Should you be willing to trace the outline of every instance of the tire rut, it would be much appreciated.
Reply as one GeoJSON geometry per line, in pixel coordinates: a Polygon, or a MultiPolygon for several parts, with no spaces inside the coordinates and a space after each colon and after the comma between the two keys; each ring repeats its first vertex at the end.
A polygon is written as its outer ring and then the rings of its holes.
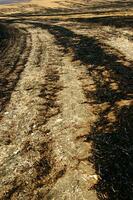
{"type": "MultiPolygon", "coordinates": [[[[92,163],[96,171],[95,172],[98,178],[98,182],[96,183],[94,188],[96,189],[99,199],[132,199],[132,188],[128,186],[132,183],[131,169],[132,163],[132,155],[131,151],[132,145],[132,96],[133,92],[132,87],[133,83],[132,74],[132,63],[130,60],[126,60],[122,54],[107,44],[104,43],[93,35],[89,36],[77,33],[65,27],[57,25],[48,25],[47,27],[51,34],[55,35],[56,43],[60,47],[62,47],[62,51],[66,54],[73,54],[73,62],[78,62],[86,68],[86,79],[82,74],[82,84],[87,103],[98,117],[96,121],[88,132],[89,132],[88,137],[86,133],[80,138],[92,145],[91,151],[92,155],[88,156],[88,160],[92,163]],[[88,85],[88,83],[92,78],[92,84],[88,85]]],[[[71,199],[71,195],[66,197],[71,199]]],[[[60,191],[59,187],[56,191],[60,191]]],[[[88,126],[90,124],[89,120],[88,126]]],[[[77,198],[77,194],[75,198],[77,198]]]]}
{"type": "Polygon", "coordinates": [[[82,134],[86,134],[88,131],[88,120],[90,125],[92,123],[95,121],[95,117],[92,112],[90,107],[83,103],[87,100],[83,94],[82,87],[79,79],[81,71],[83,76],[83,70],[79,71],[79,66],[74,66],[68,58],[63,57],[63,68],[59,71],[61,71],[61,75],[60,79],[62,83],[64,89],[60,93],[58,97],[58,101],[61,106],[61,113],[54,117],[49,120],[48,126],[51,131],[52,136],[53,140],[53,155],[55,159],[55,171],[59,171],[61,174],[61,176],[55,178],[57,178],[56,182],[46,197],[46,199],[90,199],[97,199],[95,191],[92,188],[96,182],[96,177],[95,172],[92,166],[88,161],[88,156],[90,153],[91,145],[87,143],[86,145],[82,140],[78,139],[82,134]]]}
{"type": "Polygon", "coordinates": [[[1,120],[0,134],[1,136],[0,140],[1,144],[0,148],[2,152],[0,162],[1,179],[0,192],[0,198],[4,200],[7,199],[24,199],[22,198],[30,199],[36,195],[36,199],[41,198],[41,188],[46,187],[45,180],[52,168],[52,159],[50,159],[51,145],[52,141],[50,136],[48,136],[49,131],[46,126],[46,123],[49,118],[59,112],[57,105],[55,108],[56,94],[60,88],[57,83],[59,78],[58,71],[52,67],[51,56],[47,57],[46,52],[48,50],[47,33],[45,30],[44,34],[41,30],[26,26],[26,28],[31,35],[32,39],[32,46],[30,54],[24,70],[21,74],[21,78],[12,94],[10,102],[6,109],[1,120]],[[48,92],[46,98],[44,98],[44,93],[48,92]],[[49,65],[51,62],[51,69],[49,69],[49,65]]]}
{"type": "MultiPolygon", "coordinates": [[[[56,55],[57,60],[61,57],[62,63],[60,65],[58,60],[57,63],[57,67],[60,73],[60,80],[62,88],[57,97],[56,103],[57,101],[60,108],[60,112],[55,114],[57,116],[52,116],[47,123],[47,126],[50,132],[50,134],[53,140],[52,147],[53,151],[52,156],[54,158],[55,162],[50,176],[53,178],[53,183],[49,192],[45,195],[45,199],[76,199],[74,198],[83,199],[97,199],[96,195],[95,190],[92,189],[97,180],[97,176],[92,166],[88,161],[88,155],[90,154],[91,144],[86,143],[79,139],[82,134],[84,135],[88,130],[88,124],[93,124],[96,118],[93,114],[93,112],[89,106],[85,104],[86,100],[80,79],[82,74],[83,78],[85,75],[85,69],[83,65],[83,70],[81,70],[79,64],[72,64],[72,60],[68,60],[70,59],[64,55],[62,47],[57,46],[53,47],[56,40],[51,43],[48,53],[51,51],[54,53],[51,59],[56,55]]],[[[34,26],[42,28],[42,30],[48,29],[51,34],[51,31],[46,24],[33,22],[34,26]]],[[[51,66],[54,68],[55,64],[51,66]]],[[[47,93],[45,93],[46,98],[47,93]]],[[[49,67],[50,70],[50,64],[49,67]]],[[[91,79],[90,82],[91,85],[91,79]]]]}

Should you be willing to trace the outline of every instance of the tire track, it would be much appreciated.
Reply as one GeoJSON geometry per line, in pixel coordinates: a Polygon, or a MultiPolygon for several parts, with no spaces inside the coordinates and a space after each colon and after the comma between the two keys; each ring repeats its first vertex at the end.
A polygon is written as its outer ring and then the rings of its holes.
{"type": "MultiPolygon", "coordinates": [[[[86,138],[86,142],[93,144],[92,153],[88,159],[92,162],[96,169],[96,173],[99,177],[98,182],[95,186],[96,191],[97,189],[99,199],[131,199],[132,194],[132,190],[129,186],[132,182],[131,170],[132,162],[132,155],[131,151],[132,143],[132,106],[132,93],[133,95],[132,86],[133,84],[131,62],[126,60],[119,52],[98,40],[97,38],[90,36],[78,34],[62,26],[50,25],[46,28],[55,36],[57,45],[61,46],[64,53],[72,53],[74,62],[78,61],[86,67],[86,71],[88,78],[84,79],[82,75],[82,82],[87,102],[98,116],[98,120],[93,124],[88,136],[84,135],[80,138],[86,138]],[[92,79],[93,81],[89,88],[88,82],[92,79]]],[[[90,124],[90,120],[88,124],[90,124]]]]}
{"type": "Polygon", "coordinates": [[[58,97],[60,106],[61,104],[61,113],[55,117],[51,118],[48,123],[48,126],[51,131],[52,136],[53,140],[53,155],[55,158],[55,170],[63,173],[58,177],[56,182],[46,197],[46,199],[81,199],[97,199],[96,195],[94,190],[90,189],[96,182],[95,177],[96,177],[95,172],[92,167],[87,158],[90,153],[90,144],[86,144],[81,140],[77,140],[77,138],[86,133],[88,129],[88,120],[91,125],[95,119],[90,108],[84,104],[85,99],[80,82],[78,79],[81,72],[78,68],[80,66],[73,66],[69,58],[63,58],[64,64],[61,70],[62,73],[61,78],[64,88],[58,97]]]}
{"type": "Polygon", "coordinates": [[[48,43],[45,34],[47,35],[47,31],[43,33],[40,29],[34,29],[31,27],[25,27],[31,35],[32,39],[32,46],[30,54],[24,70],[21,75],[21,78],[12,94],[10,104],[6,107],[6,111],[1,121],[0,134],[1,138],[0,140],[1,144],[0,148],[2,153],[0,159],[1,182],[0,189],[0,198],[5,200],[6,199],[24,199],[22,198],[30,199],[35,196],[40,199],[41,194],[40,189],[46,186],[45,179],[51,171],[52,167],[52,162],[50,158],[51,144],[49,140],[51,141],[51,137],[48,137],[48,131],[46,127],[47,118],[49,118],[54,115],[58,112],[54,102],[56,97],[56,93],[60,88],[57,83],[59,78],[58,71],[52,68],[51,55],[46,56],[46,52],[48,48],[48,43]],[[50,92],[45,99],[44,97],[44,92],[50,92]],[[49,65],[51,62],[51,69],[49,69],[49,65]]]}
{"type": "Polygon", "coordinates": [[[96,183],[96,176],[94,171],[89,165],[87,160],[88,150],[90,148],[90,144],[85,145],[83,141],[78,141],[77,138],[86,131],[87,121],[93,121],[93,115],[91,111],[87,114],[88,107],[82,102],[86,101],[82,89],[79,78],[81,71],[68,60],[67,58],[63,57],[63,62],[60,56],[61,52],[58,47],[54,43],[53,37],[48,34],[46,30],[40,29],[37,24],[27,26],[27,29],[32,37],[32,45],[31,52],[24,70],[12,96],[10,103],[1,122],[1,152],[3,152],[1,160],[1,170],[2,174],[1,189],[1,198],[5,199],[12,198],[20,199],[25,198],[30,199],[32,195],[37,198],[41,198],[45,196],[45,199],[49,199],[56,198],[60,199],[65,198],[71,199],[72,198],[86,199],[91,198],[96,199],[95,191],[91,190],[88,191],[88,180],[89,182],[89,188],[96,183]],[[6,189],[3,191],[3,187],[6,189]]]}
{"type": "MultiPolygon", "coordinates": [[[[51,55],[51,60],[54,56],[55,52],[58,52],[56,59],[60,57],[60,53],[62,55],[61,57],[62,62],[61,67],[57,61],[58,69],[60,73],[60,80],[62,87],[63,85],[62,91],[58,93],[57,101],[60,107],[60,113],[56,113],[56,116],[52,116],[47,122],[47,126],[50,132],[50,134],[53,140],[52,147],[52,155],[55,160],[54,166],[50,176],[53,181],[50,191],[46,194],[45,199],[66,199],[86,199],[90,198],[93,199],[97,199],[95,191],[91,189],[97,181],[97,176],[92,166],[88,161],[87,158],[91,148],[91,144],[85,144],[82,140],[78,139],[83,134],[85,134],[88,129],[88,122],[90,125],[95,122],[95,117],[90,107],[84,104],[86,100],[85,96],[84,96],[80,79],[81,73],[84,78],[85,74],[85,69],[81,70],[79,65],[73,65],[71,60],[62,54],[62,47],[58,47],[58,45],[55,49],[52,45],[54,44],[54,39],[47,53],[51,55]],[[52,51],[53,52],[53,56],[49,53],[52,51]]],[[[43,23],[32,22],[35,27],[40,27],[43,31],[48,29],[51,34],[51,29],[43,23]]],[[[47,93],[45,93],[45,98],[47,97],[47,93]]],[[[50,69],[51,64],[48,68],[50,69]]],[[[91,79],[90,82],[91,85],[91,79]]]]}

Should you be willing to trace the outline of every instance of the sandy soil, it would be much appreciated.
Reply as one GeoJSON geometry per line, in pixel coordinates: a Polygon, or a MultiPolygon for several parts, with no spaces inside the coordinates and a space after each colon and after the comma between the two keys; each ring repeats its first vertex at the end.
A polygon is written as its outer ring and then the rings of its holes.
{"type": "Polygon", "coordinates": [[[86,0],[73,2],[72,0],[62,1],[58,0],[54,1],[41,1],[32,0],[31,2],[12,5],[0,6],[0,112],[0,199],[5,200],[32,200],[89,200],[112,200],[116,199],[123,200],[132,200],[133,192],[132,186],[133,184],[133,147],[132,126],[133,114],[133,72],[132,68],[133,60],[133,22],[132,1],[110,1],[94,0],[90,1],[86,0]]]}

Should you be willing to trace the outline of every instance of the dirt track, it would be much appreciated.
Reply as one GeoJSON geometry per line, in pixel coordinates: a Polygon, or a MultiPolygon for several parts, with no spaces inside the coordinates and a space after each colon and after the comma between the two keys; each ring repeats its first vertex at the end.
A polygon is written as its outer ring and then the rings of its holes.
{"type": "Polygon", "coordinates": [[[8,199],[15,200],[25,199],[28,200],[35,199],[60,200],[64,199],[77,200],[115,199],[132,200],[133,192],[133,177],[132,173],[133,167],[133,157],[132,148],[133,142],[132,133],[133,103],[132,105],[133,73],[132,69],[133,43],[132,26],[133,22],[131,2],[127,2],[125,11],[119,1],[111,4],[109,0],[106,6],[94,2],[93,8],[85,6],[86,2],[81,5],[79,0],[79,4],[68,4],[60,5],[60,9],[48,9],[30,4],[19,5],[0,9],[0,84],[0,108],[1,112],[0,117],[1,122],[0,125],[0,199],[4,200],[8,199]],[[66,5],[69,5],[69,10],[66,5]]]}

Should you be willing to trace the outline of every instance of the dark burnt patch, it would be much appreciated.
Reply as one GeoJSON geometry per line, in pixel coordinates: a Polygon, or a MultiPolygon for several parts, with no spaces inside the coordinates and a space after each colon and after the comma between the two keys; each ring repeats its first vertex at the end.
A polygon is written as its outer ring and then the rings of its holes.
{"type": "Polygon", "coordinates": [[[50,173],[51,169],[50,163],[49,162],[46,157],[44,157],[42,158],[34,164],[35,170],[36,168],[37,177],[35,178],[39,179],[39,180],[44,178],[44,176],[46,176],[50,173]]]}

